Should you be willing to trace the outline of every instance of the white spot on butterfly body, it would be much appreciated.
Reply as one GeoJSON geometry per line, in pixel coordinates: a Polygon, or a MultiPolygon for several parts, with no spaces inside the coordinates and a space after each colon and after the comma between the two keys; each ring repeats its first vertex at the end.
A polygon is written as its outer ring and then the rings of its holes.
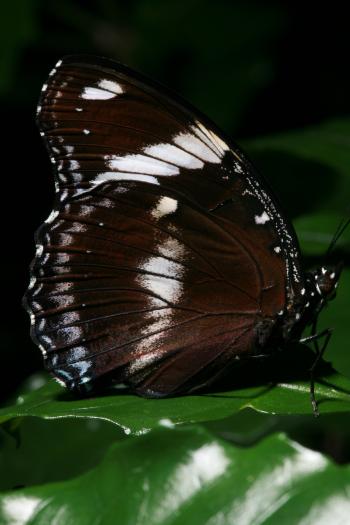
{"type": "Polygon", "coordinates": [[[264,211],[259,217],[259,215],[255,215],[255,223],[258,225],[262,224],[262,225],[269,221],[270,219],[269,215],[264,211]]]}
{"type": "Polygon", "coordinates": [[[83,133],[86,135],[90,134],[90,130],[86,129],[83,129],[83,133]]]}
{"type": "Polygon", "coordinates": [[[304,295],[306,291],[305,288],[302,288],[301,291],[301,295],[304,295]]]}
{"type": "Polygon", "coordinates": [[[335,277],[335,272],[332,272],[330,275],[330,279],[334,279],[335,277]]]}
{"type": "Polygon", "coordinates": [[[165,197],[161,197],[156,206],[151,210],[151,214],[154,218],[158,219],[166,215],[168,215],[176,211],[178,203],[178,201],[174,199],[164,196],[165,197]]]}

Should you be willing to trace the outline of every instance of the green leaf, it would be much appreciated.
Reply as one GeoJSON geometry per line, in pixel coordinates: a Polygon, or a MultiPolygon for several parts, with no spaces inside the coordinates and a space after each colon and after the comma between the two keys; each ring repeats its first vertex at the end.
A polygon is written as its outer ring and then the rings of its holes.
{"type": "Polygon", "coordinates": [[[348,210],[349,202],[350,162],[350,118],[344,118],[312,127],[259,138],[250,141],[245,144],[247,150],[261,172],[270,182],[290,216],[309,215],[311,211],[333,212],[342,215],[348,210]]]}
{"type": "Polygon", "coordinates": [[[0,490],[6,490],[18,487],[63,480],[81,474],[99,463],[103,457],[107,448],[118,439],[125,438],[125,434],[120,431],[116,426],[99,420],[89,419],[82,420],[72,419],[49,421],[37,418],[28,417],[23,420],[14,419],[10,422],[22,423],[18,426],[15,437],[0,428],[0,473],[6,473],[6,475],[0,475],[0,490]]]}
{"type": "Polygon", "coordinates": [[[103,461],[90,471],[72,480],[4,493],[0,495],[0,522],[5,525],[16,523],[38,525],[95,524],[107,524],[208,525],[278,524],[293,525],[304,523],[329,523],[340,525],[347,523],[350,510],[348,487],[350,483],[350,466],[340,467],[331,463],[327,458],[280,435],[267,438],[255,447],[244,449],[233,446],[200,428],[186,428],[174,431],[161,430],[140,438],[121,441],[112,446],[103,461]]]}
{"type": "MultiPolygon", "coordinates": [[[[211,421],[226,418],[240,410],[249,407],[261,412],[273,414],[312,414],[309,395],[310,387],[309,380],[289,382],[281,382],[293,364],[288,359],[299,361],[301,357],[295,349],[295,355],[291,354],[282,355],[274,370],[281,380],[278,384],[261,377],[262,384],[252,386],[260,378],[255,376],[254,364],[248,364],[249,375],[242,380],[248,383],[245,388],[239,387],[227,391],[224,385],[221,392],[192,395],[163,399],[146,399],[133,395],[121,393],[111,393],[87,399],[77,399],[68,394],[66,390],[52,380],[40,389],[23,396],[19,396],[17,404],[0,409],[0,424],[13,418],[33,416],[51,419],[72,417],[76,418],[96,418],[112,422],[120,427],[128,434],[140,435],[160,426],[170,426],[178,424],[211,421]]],[[[334,372],[316,386],[316,393],[321,413],[350,411],[350,380],[334,372]]],[[[266,366],[268,373],[271,367],[266,366]]],[[[258,363],[257,368],[262,368],[258,363]]]]}
{"type": "MultiPolygon", "coordinates": [[[[297,218],[294,222],[294,226],[296,230],[300,244],[301,250],[304,256],[318,256],[323,259],[326,252],[333,238],[337,228],[340,222],[338,213],[316,213],[312,215],[304,215],[297,218]]],[[[348,254],[350,253],[350,227],[348,227],[336,243],[336,249],[348,254]]]]}

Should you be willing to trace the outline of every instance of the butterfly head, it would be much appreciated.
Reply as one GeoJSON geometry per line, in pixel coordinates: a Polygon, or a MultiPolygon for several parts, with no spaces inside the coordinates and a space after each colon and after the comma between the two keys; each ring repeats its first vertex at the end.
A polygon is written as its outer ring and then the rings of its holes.
{"type": "Polygon", "coordinates": [[[307,281],[313,290],[309,292],[321,306],[322,305],[335,297],[336,293],[336,289],[338,284],[343,265],[340,263],[339,265],[326,267],[324,266],[315,270],[311,271],[308,275],[307,281]]]}
{"type": "Polygon", "coordinates": [[[301,289],[299,300],[292,304],[285,317],[281,319],[280,328],[282,331],[282,337],[284,341],[298,341],[304,329],[315,321],[321,311],[327,303],[335,297],[336,291],[342,268],[342,263],[335,266],[323,266],[314,270],[310,271],[305,274],[304,288],[301,289]]]}

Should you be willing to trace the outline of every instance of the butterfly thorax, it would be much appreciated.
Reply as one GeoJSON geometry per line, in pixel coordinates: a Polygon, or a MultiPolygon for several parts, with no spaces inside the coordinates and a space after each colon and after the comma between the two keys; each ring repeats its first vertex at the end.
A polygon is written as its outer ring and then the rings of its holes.
{"type": "Polygon", "coordinates": [[[290,307],[287,314],[282,320],[277,329],[280,330],[280,337],[284,343],[299,341],[302,333],[306,327],[314,323],[321,311],[327,303],[335,297],[337,287],[341,270],[341,265],[328,267],[323,266],[319,268],[305,273],[305,286],[301,290],[299,297],[290,307]]]}

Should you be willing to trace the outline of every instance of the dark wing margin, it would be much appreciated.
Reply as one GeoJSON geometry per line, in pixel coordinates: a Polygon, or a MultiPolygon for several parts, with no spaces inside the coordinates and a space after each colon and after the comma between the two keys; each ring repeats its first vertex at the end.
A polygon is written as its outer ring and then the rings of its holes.
{"type": "Polygon", "coordinates": [[[138,392],[151,395],[164,395],[185,390],[200,377],[214,375],[237,354],[254,352],[257,325],[263,317],[271,319],[271,325],[302,285],[292,227],[286,224],[273,199],[238,149],[224,138],[210,121],[160,87],[125,67],[105,59],[86,57],[68,57],[56,65],[44,87],[38,109],[38,123],[54,166],[57,196],[54,211],[37,233],[37,254],[32,266],[32,280],[24,302],[32,317],[32,336],[44,353],[47,368],[71,389],[86,390],[111,374],[114,380],[129,382],[138,392]]]}

